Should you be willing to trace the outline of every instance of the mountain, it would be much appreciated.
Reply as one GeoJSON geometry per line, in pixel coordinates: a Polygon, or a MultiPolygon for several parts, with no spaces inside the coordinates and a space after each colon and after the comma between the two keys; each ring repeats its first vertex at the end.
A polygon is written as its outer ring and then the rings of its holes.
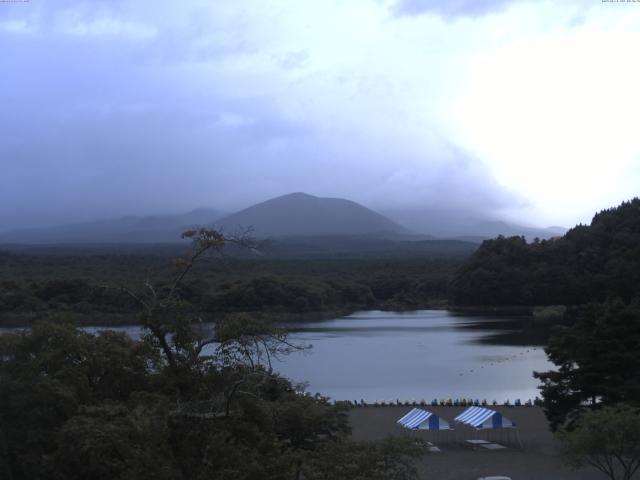
{"type": "Polygon", "coordinates": [[[228,216],[216,222],[216,226],[227,232],[233,232],[243,228],[251,227],[255,236],[261,238],[274,237],[322,236],[361,235],[392,235],[408,233],[406,229],[382,215],[352,201],[336,198],[323,198],[301,193],[293,193],[271,199],[255,205],[228,216]]]}
{"type": "MultiPolygon", "coordinates": [[[[543,239],[561,236],[567,231],[561,227],[539,228],[513,224],[489,218],[475,212],[434,207],[413,210],[391,211],[384,215],[346,199],[317,197],[303,193],[291,193],[262,202],[227,216],[211,209],[200,209],[181,214],[150,216],[134,216],[49,227],[16,230],[0,233],[0,244],[30,244],[34,245],[59,244],[117,244],[179,243],[182,232],[191,227],[202,225],[221,228],[229,234],[245,228],[251,228],[255,237],[262,239],[268,238],[307,237],[303,242],[324,250],[332,237],[359,236],[396,237],[401,236],[403,241],[422,241],[432,239],[450,239],[479,244],[484,240],[498,236],[524,236],[530,241],[537,237],[543,239]],[[309,237],[324,237],[313,241],[309,237]]],[[[300,241],[296,240],[278,244],[298,245],[300,241]]]]}
{"type": "Polygon", "coordinates": [[[523,236],[531,242],[534,238],[546,239],[563,235],[567,232],[567,228],[557,227],[540,228],[512,223],[493,218],[480,212],[438,206],[408,209],[400,209],[385,211],[385,215],[413,232],[430,235],[439,238],[449,238],[480,243],[484,240],[496,237],[500,235],[507,236],[523,236]]]}
{"type": "Polygon", "coordinates": [[[79,223],[43,228],[36,228],[11,231],[0,234],[0,244],[63,244],[104,243],[173,243],[181,241],[180,235],[184,231],[196,225],[210,225],[221,216],[220,212],[210,209],[198,209],[182,214],[151,216],[130,216],[112,219],[79,223]]]}
{"type": "Polygon", "coordinates": [[[490,220],[476,223],[470,226],[470,230],[476,235],[485,239],[494,238],[500,235],[507,236],[523,236],[530,241],[537,237],[541,239],[547,239],[558,236],[564,235],[568,229],[561,227],[554,227],[540,228],[515,224],[497,220],[489,221],[490,220]]]}

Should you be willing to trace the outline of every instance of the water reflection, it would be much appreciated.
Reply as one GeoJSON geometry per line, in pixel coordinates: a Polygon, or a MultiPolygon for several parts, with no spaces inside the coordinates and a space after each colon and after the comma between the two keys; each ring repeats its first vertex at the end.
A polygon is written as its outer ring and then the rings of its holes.
{"type": "MultiPolygon", "coordinates": [[[[325,321],[283,324],[291,331],[290,340],[295,343],[313,345],[311,351],[294,353],[273,365],[275,369],[296,382],[308,382],[309,390],[337,399],[376,401],[405,400],[431,400],[435,398],[477,398],[498,401],[533,398],[538,395],[537,382],[532,376],[533,371],[544,371],[552,368],[542,349],[548,332],[534,328],[524,319],[511,319],[455,315],[445,311],[426,310],[410,312],[385,312],[375,311],[359,312],[346,317],[325,321]]],[[[140,338],[144,333],[142,326],[125,326],[112,329],[125,332],[133,338],[140,338]]],[[[106,327],[86,327],[87,332],[96,332],[106,327]]]]}
{"type": "Polygon", "coordinates": [[[531,317],[500,318],[484,317],[471,317],[456,315],[451,316],[458,321],[457,327],[463,329],[477,331],[484,334],[473,340],[474,342],[489,345],[500,345],[523,346],[534,345],[542,347],[546,344],[552,329],[550,325],[538,324],[534,323],[531,317]]]}
{"type": "Polygon", "coordinates": [[[311,353],[305,356],[294,354],[278,365],[277,369],[293,380],[309,381],[309,391],[317,391],[336,399],[395,400],[425,399],[457,397],[494,399],[498,401],[533,398],[538,395],[537,382],[531,375],[534,370],[543,371],[551,368],[542,349],[547,333],[530,327],[522,329],[524,319],[510,319],[455,315],[445,311],[386,312],[371,311],[357,313],[340,319],[307,323],[294,323],[286,325],[291,331],[292,340],[314,345],[311,353]]]}

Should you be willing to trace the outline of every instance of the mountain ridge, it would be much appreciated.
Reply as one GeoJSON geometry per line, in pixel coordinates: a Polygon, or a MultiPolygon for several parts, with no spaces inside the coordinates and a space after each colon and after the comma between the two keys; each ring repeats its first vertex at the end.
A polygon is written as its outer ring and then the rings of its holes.
{"type": "Polygon", "coordinates": [[[181,232],[196,226],[219,228],[228,233],[250,228],[252,234],[258,238],[267,238],[353,236],[401,237],[405,240],[446,239],[469,241],[478,244],[484,240],[499,236],[524,236],[530,241],[537,237],[544,239],[562,235],[567,231],[561,227],[538,228],[519,225],[500,220],[469,216],[466,212],[449,211],[445,208],[409,211],[384,214],[348,199],[316,196],[301,192],[294,192],[265,200],[233,213],[225,214],[215,209],[201,208],[184,213],[164,215],[129,216],[47,227],[12,230],[0,233],[0,244],[110,244],[182,243],[181,232]]]}
{"type": "Polygon", "coordinates": [[[20,243],[33,244],[53,244],[62,243],[66,244],[95,243],[175,243],[181,241],[180,234],[189,228],[206,223],[211,223],[222,215],[219,211],[206,208],[200,208],[181,214],[138,216],[133,215],[102,220],[66,224],[49,227],[36,227],[9,231],[0,233],[0,244],[20,243]]]}
{"type": "Polygon", "coordinates": [[[251,206],[218,220],[214,225],[225,230],[232,230],[244,227],[252,227],[252,232],[258,237],[280,237],[326,235],[377,235],[410,233],[405,228],[379,213],[350,200],[339,198],[318,197],[301,192],[295,192],[270,199],[251,206]]]}

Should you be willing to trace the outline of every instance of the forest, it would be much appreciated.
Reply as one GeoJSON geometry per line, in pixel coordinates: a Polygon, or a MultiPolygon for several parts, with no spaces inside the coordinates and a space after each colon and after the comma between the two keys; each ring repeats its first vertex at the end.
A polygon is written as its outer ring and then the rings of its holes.
{"type": "MultiPolygon", "coordinates": [[[[568,305],[564,318],[558,322],[545,350],[557,369],[533,373],[541,382],[544,412],[571,460],[581,465],[586,454],[601,454],[592,432],[618,439],[619,432],[604,428],[614,419],[639,420],[640,386],[638,382],[640,327],[640,200],[635,199],[595,215],[590,226],[579,225],[560,238],[527,243],[521,236],[486,240],[472,256],[326,259],[254,259],[215,255],[237,241],[211,229],[185,232],[193,247],[173,262],[167,254],[144,255],[122,252],[3,252],[0,256],[0,308],[4,324],[31,324],[31,329],[0,335],[0,478],[9,480],[106,478],[239,479],[415,479],[415,458],[421,455],[420,447],[410,441],[395,440],[361,443],[350,440],[347,413],[349,405],[312,394],[271,370],[271,360],[308,347],[292,343],[274,321],[290,313],[303,320],[307,314],[329,314],[361,308],[418,308],[438,306],[568,305]],[[91,335],[77,326],[105,321],[142,323],[147,333],[140,341],[108,330],[91,335]],[[202,320],[216,317],[216,330],[208,331],[202,320]]],[[[627,472],[638,468],[636,451],[615,451],[627,472]]]]}
{"type": "Polygon", "coordinates": [[[594,216],[590,225],[579,225],[569,231],[562,237],[528,243],[521,237],[500,237],[484,242],[456,273],[450,286],[450,299],[456,305],[579,305],[591,302],[600,302],[616,297],[627,303],[640,295],[640,199],[636,198],[617,207],[601,211],[594,216]]]}
{"type": "Polygon", "coordinates": [[[553,370],[533,373],[539,381],[543,407],[551,428],[562,444],[562,454],[568,463],[577,467],[589,465],[611,479],[631,479],[640,467],[640,438],[635,427],[640,424],[640,386],[638,382],[640,331],[640,199],[635,198],[616,207],[601,211],[594,216],[590,225],[578,225],[562,237],[528,243],[521,237],[501,237],[486,241],[456,272],[450,286],[450,301],[459,305],[525,306],[560,305],[568,307],[563,317],[555,322],[554,329],[545,348],[548,359],[556,366],[553,370]]]}
{"type": "Polygon", "coordinates": [[[194,241],[193,249],[180,259],[160,289],[149,283],[127,292],[147,333],[139,342],[107,329],[93,335],[64,320],[36,322],[31,329],[0,335],[0,478],[4,480],[59,479],[226,479],[230,480],[289,479],[415,479],[414,459],[421,450],[408,439],[361,443],[350,440],[345,403],[332,404],[319,394],[313,395],[272,371],[271,360],[308,347],[290,342],[285,331],[247,315],[230,315],[219,321],[214,331],[198,329],[182,296],[181,286],[204,252],[221,249],[227,240],[217,232],[204,229],[188,234],[194,241]]]}
{"type": "MultiPolygon", "coordinates": [[[[467,255],[459,253],[448,255],[440,252],[425,256],[329,259],[300,258],[296,259],[241,257],[212,255],[201,259],[189,277],[179,288],[185,309],[207,320],[213,320],[219,314],[234,312],[251,312],[275,318],[287,315],[299,318],[347,313],[357,309],[410,309],[441,306],[446,303],[449,283],[455,270],[467,255]]],[[[162,251],[156,254],[126,253],[106,250],[100,253],[63,249],[44,253],[0,251],[0,325],[25,325],[41,319],[61,314],[81,324],[108,324],[137,323],[137,305],[125,291],[148,282],[161,289],[173,267],[171,255],[162,251]]],[[[176,255],[184,250],[174,248],[168,251],[176,255]]]]}

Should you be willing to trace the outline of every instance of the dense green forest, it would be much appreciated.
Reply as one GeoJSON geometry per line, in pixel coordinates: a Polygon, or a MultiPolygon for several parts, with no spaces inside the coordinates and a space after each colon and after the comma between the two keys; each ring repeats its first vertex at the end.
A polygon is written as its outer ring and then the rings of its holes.
{"type": "Polygon", "coordinates": [[[628,304],[618,298],[602,304],[592,303],[570,310],[565,325],[559,326],[549,341],[546,350],[550,361],[557,365],[557,370],[535,374],[542,382],[542,391],[546,413],[553,429],[572,423],[587,409],[600,405],[615,405],[623,402],[640,408],[640,353],[637,348],[640,343],[640,298],[628,304]]]}
{"type": "Polygon", "coordinates": [[[551,305],[555,304],[578,305],[596,301],[601,302],[616,296],[627,302],[640,295],[640,199],[636,198],[617,207],[600,212],[595,215],[590,225],[579,225],[572,229],[564,237],[527,243],[523,237],[500,237],[485,242],[456,273],[451,285],[450,295],[453,303],[461,305],[551,305]]]}
{"type": "Polygon", "coordinates": [[[561,321],[556,321],[545,350],[549,360],[555,364],[554,370],[533,373],[541,382],[542,403],[551,428],[561,441],[563,454],[569,463],[576,466],[588,464],[598,469],[610,478],[631,478],[640,465],[640,451],[637,447],[637,435],[626,426],[640,423],[640,385],[638,381],[640,332],[640,199],[636,198],[619,206],[597,213],[589,226],[579,225],[560,238],[527,243],[523,237],[501,237],[487,241],[457,270],[449,287],[450,301],[456,305],[505,306],[565,305],[569,307],[561,321]]]}
{"type": "Polygon", "coordinates": [[[28,333],[0,335],[0,480],[70,479],[217,479],[240,480],[285,479],[411,479],[415,474],[411,459],[421,451],[416,446],[399,440],[363,444],[350,441],[345,406],[329,404],[322,396],[310,396],[260,363],[261,356],[281,352],[287,336],[259,323],[237,318],[218,330],[215,339],[221,343],[213,356],[199,355],[201,345],[208,340],[187,333],[188,324],[162,323],[163,333],[134,342],[124,334],[103,331],[94,336],[65,323],[37,323],[28,333]],[[159,344],[171,334],[174,339],[166,352],[159,344]],[[248,341],[261,340],[260,348],[248,347],[248,341]]]}
{"type": "Polygon", "coordinates": [[[215,332],[194,328],[196,322],[182,298],[182,285],[202,253],[224,247],[225,239],[216,232],[203,230],[194,236],[194,248],[174,266],[161,289],[148,284],[141,289],[127,291],[148,334],[139,341],[109,330],[92,335],[65,321],[35,323],[31,329],[0,335],[0,480],[163,479],[293,480],[336,479],[411,480],[417,475],[412,460],[422,452],[413,442],[401,439],[359,444],[350,440],[345,404],[332,405],[320,395],[312,395],[271,371],[271,359],[307,347],[289,342],[286,332],[245,314],[227,316],[216,324],[215,332]]]}
{"type": "Polygon", "coordinates": [[[53,252],[0,252],[0,316],[3,322],[33,323],[30,330],[0,336],[0,479],[214,478],[227,479],[415,479],[413,458],[421,454],[415,443],[392,440],[374,443],[351,442],[344,404],[333,405],[320,395],[313,396],[271,371],[271,359],[306,347],[290,343],[286,333],[263,319],[288,313],[333,312],[358,308],[414,308],[444,304],[447,297],[457,305],[567,305],[571,307],[545,349],[556,370],[534,373],[542,382],[543,405],[551,426],[580,457],[587,426],[600,420],[591,413],[624,411],[635,420],[640,402],[638,343],[640,339],[640,199],[597,214],[590,226],[578,226],[561,238],[529,243],[519,236],[485,241],[475,254],[386,258],[286,259],[204,256],[221,249],[226,239],[216,231],[191,231],[194,243],[186,257],[171,263],[166,253],[57,251],[53,252]],[[92,335],[77,328],[76,323],[101,323],[107,321],[140,322],[148,332],[139,342],[109,330],[92,335]],[[193,327],[195,318],[218,319],[215,332],[193,327]]]}
{"type": "MultiPolygon", "coordinates": [[[[288,259],[217,257],[202,258],[190,276],[180,287],[181,297],[187,309],[209,320],[219,313],[244,311],[274,314],[340,313],[363,308],[415,308],[443,305],[453,273],[465,255],[435,255],[405,258],[319,259],[288,259]]],[[[107,251],[99,253],[56,250],[37,254],[26,252],[0,252],[0,324],[26,324],[61,312],[81,323],[111,324],[136,321],[137,306],[124,289],[133,289],[149,281],[156,289],[162,289],[173,267],[171,257],[163,254],[122,253],[107,251]]]]}
{"type": "Polygon", "coordinates": [[[640,199],[636,198],[616,207],[596,213],[590,225],[578,225],[562,237],[528,243],[521,237],[501,237],[486,241],[456,272],[450,286],[450,301],[457,305],[501,306],[510,305],[526,306],[565,305],[569,307],[562,321],[557,322],[545,350],[549,358],[556,366],[555,370],[533,373],[541,382],[544,409],[552,429],[563,432],[562,437],[569,445],[589,444],[584,438],[577,439],[571,432],[584,432],[582,419],[591,419],[591,413],[604,407],[634,412],[640,419],[640,387],[638,383],[640,328],[640,199]]]}

